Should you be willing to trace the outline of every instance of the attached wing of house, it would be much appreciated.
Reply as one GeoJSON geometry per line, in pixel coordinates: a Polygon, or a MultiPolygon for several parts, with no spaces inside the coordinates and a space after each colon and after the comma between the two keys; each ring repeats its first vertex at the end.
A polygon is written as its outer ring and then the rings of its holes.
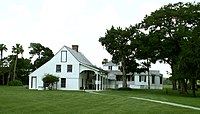
{"type": "Polygon", "coordinates": [[[107,78],[106,71],[95,66],[80,52],[78,50],[78,45],[72,45],[72,48],[66,47],[68,46],[63,46],[55,55],[53,58],[39,68],[37,69],[29,75],[29,89],[36,89],[41,90],[45,89],[44,84],[42,80],[44,78],[45,74],[52,74],[60,78],[58,83],[53,85],[53,89],[54,88],[61,90],[71,90],[90,89],[101,90],[106,88],[106,83],[107,78]]]}
{"type": "MultiPolygon", "coordinates": [[[[148,87],[148,81],[151,81],[150,82],[150,89],[162,89],[163,87],[162,80],[163,82],[163,77],[159,70],[150,70],[149,74],[149,80],[148,79],[148,74],[147,72],[137,73],[131,73],[127,74],[127,83],[128,87],[136,89],[147,89],[148,87]]],[[[115,64],[110,61],[109,62],[103,65],[103,69],[107,71],[108,71],[108,88],[118,88],[122,87],[122,73],[119,69],[119,67],[120,65],[115,64]]]]}

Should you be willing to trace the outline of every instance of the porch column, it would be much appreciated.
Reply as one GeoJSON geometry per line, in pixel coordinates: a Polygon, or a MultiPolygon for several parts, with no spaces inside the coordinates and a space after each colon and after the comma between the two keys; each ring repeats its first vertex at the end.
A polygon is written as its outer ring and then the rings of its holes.
{"type": "Polygon", "coordinates": [[[95,89],[96,87],[96,91],[98,91],[98,75],[100,74],[96,73],[96,78],[95,82],[96,86],[95,89]]]}
{"type": "Polygon", "coordinates": [[[104,77],[102,77],[102,90],[104,90],[104,77]]]}
{"type": "Polygon", "coordinates": [[[101,89],[101,75],[99,75],[99,79],[100,78],[98,82],[98,87],[100,91],[101,89]],[[100,83],[99,84],[99,82],[100,82],[100,83]]]}
{"type": "Polygon", "coordinates": [[[102,90],[102,75],[100,75],[100,90],[102,90]]]}

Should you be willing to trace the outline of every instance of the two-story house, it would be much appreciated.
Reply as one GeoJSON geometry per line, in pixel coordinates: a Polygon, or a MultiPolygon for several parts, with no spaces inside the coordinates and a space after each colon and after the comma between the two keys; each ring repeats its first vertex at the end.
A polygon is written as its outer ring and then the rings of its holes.
{"type": "Polygon", "coordinates": [[[44,78],[45,74],[52,74],[58,77],[59,77],[59,82],[55,85],[57,89],[62,90],[79,90],[84,88],[87,89],[102,90],[106,88],[107,76],[106,74],[107,72],[93,65],[92,64],[82,53],[78,51],[78,45],[72,45],[72,48],[66,47],[68,46],[63,46],[55,55],[53,58],[43,65],[37,69],[29,75],[29,89],[34,89],[43,90],[44,88],[44,84],[42,80],[44,78]]]}
{"type": "MultiPolygon", "coordinates": [[[[108,88],[118,88],[122,87],[122,73],[119,69],[119,65],[115,64],[110,61],[110,62],[107,63],[103,65],[103,69],[107,71],[108,71],[108,88]]],[[[146,72],[142,72],[144,73],[136,73],[132,74],[132,73],[127,74],[127,81],[128,87],[138,89],[147,89],[148,87],[148,73],[146,72]]],[[[150,70],[149,75],[150,81],[150,89],[162,89],[163,87],[163,77],[159,70],[150,70]]]]}

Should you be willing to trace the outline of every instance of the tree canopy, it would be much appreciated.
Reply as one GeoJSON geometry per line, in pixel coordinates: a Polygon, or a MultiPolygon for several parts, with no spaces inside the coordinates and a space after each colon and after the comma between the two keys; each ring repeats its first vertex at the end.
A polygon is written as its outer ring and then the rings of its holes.
{"type": "Polygon", "coordinates": [[[132,72],[136,71],[138,65],[135,60],[135,56],[132,49],[131,48],[130,41],[132,37],[133,39],[134,34],[137,32],[136,28],[131,26],[127,28],[123,29],[120,27],[114,28],[113,25],[109,31],[108,29],[104,37],[100,37],[99,39],[99,43],[100,41],[103,47],[104,45],[106,49],[112,56],[112,61],[117,64],[121,64],[121,70],[123,74],[123,87],[126,88],[127,86],[127,79],[126,74],[132,72]]]}
{"type": "MultiPolygon", "coordinates": [[[[30,52],[31,58],[24,58],[23,56],[19,57],[18,55],[23,55],[24,49],[24,48],[21,44],[17,44],[14,46],[12,46],[12,54],[5,57],[1,56],[2,57],[0,61],[0,85],[8,85],[9,83],[10,82],[14,80],[19,80],[25,85],[29,84],[28,83],[28,77],[30,73],[31,72],[45,63],[53,57],[54,55],[51,49],[47,47],[42,46],[40,43],[31,43],[29,48],[30,50],[30,52]],[[37,57],[34,61],[32,57],[36,55],[38,55],[38,59],[37,57]],[[41,51],[38,51],[38,47],[39,49],[41,51]]],[[[3,51],[7,51],[8,50],[5,44],[0,44],[0,50],[2,55],[3,53],[3,51]]]]}
{"type": "Polygon", "coordinates": [[[173,83],[173,89],[177,89],[177,81],[178,83],[178,90],[182,93],[187,93],[187,86],[188,80],[192,85],[193,94],[195,95],[196,83],[197,79],[200,79],[199,73],[200,59],[200,41],[199,43],[200,35],[199,28],[200,22],[200,3],[186,3],[178,2],[180,3],[170,4],[166,5],[148,15],[146,15],[142,21],[134,26],[123,29],[120,27],[116,28],[112,26],[111,29],[106,31],[105,37],[101,37],[99,40],[101,43],[112,56],[112,61],[116,63],[122,63],[122,71],[124,76],[128,71],[129,73],[128,69],[134,68],[130,71],[135,72],[135,68],[126,63],[134,64],[136,59],[141,60],[146,60],[142,66],[146,66],[148,72],[149,67],[151,63],[158,61],[166,63],[170,65],[172,70],[172,74],[171,72],[173,83]]]}

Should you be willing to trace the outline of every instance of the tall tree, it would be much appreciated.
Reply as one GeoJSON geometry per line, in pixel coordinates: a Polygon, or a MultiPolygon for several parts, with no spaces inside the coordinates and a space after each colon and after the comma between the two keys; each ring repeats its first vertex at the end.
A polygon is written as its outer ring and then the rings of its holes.
{"type": "Polygon", "coordinates": [[[143,29],[148,30],[149,34],[154,37],[152,38],[158,40],[157,44],[157,50],[155,50],[157,53],[157,59],[159,59],[167,63],[171,66],[172,72],[172,76],[174,80],[173,83],[173,89],[176,89],[176,80],[178,76],[175,75],[176,65],[178,61],[179,56],[182,50],[181,48],[181,44],[180,42],[184,40],[188,37],[188,31],[189,31],[197,25],[198,18],[195,18],[194,14],[197,15],[193,12],[199,13],[199,8],[195,7],[194,9],[194,4],[190,3],[182,4],[184,3],[178,2],[180,3],[170,4],[166,5],[162,7],[154,12],[152,12],[150,16],[146,16],[140,25],[140,28],[143,29]]]}
{"type": "Polygon", "coordinates": [[[29,50],[30,48],[29,54],[31,54],[31,58],[33,58],[36,54],[40,60],[44,47],[45,46],[43,46],[39,43],[30,43],[29,50]]]}
{"type": "Polygon", "coordinates": [[[30,43],[30,45],[29,50],[30,48],[29,54],[31,54],[31,57],[29,58],[33,58],[36,54],[38,56],[34,61],[33,69],[31,70],[34,70],[38,68],[51,59],[54,55],[51,49],[47,47],[45,47],[39,43],[30,43]]]}
{"type": "Polygon", "coordinates": [[[44,47],[42,51],[41,57],[36,59],[34,62],[34,69],[33,70],[38,68],[44,64],[48,61],[54,56],[53,51],[49,48],[48,47],[44,47]]]}
{"type": "Polygon", "coordinates": [[[0,44],[0,48],[1,56],[1,61],[3,57],[3,51],[7,51],[7,49],[6,45],[2,44],[0,44]]]}
{"type": "Polygon", "coordinates": [[[16,76],[16,69],[18,57],[19,54],[23,54],[24,51],[22,45],[18,44],[15,45],[17,46],[13,46],[12,49],[12,53],[16,54],[15,55],[15,61],[13,73],[13,80],[15,80],[16,76]]]}
{"type": "Polygon", "coordinates": [[[32,64],[30,59],[24,58],[18,58],[18,59],[17,65],[16,72],[18,75],[18,79],[21,80],[24,85],[28,85],[28,77],[30,73],[32,68],[32,64]]]}
{"type": "Polygon", "coordinates": [[[131,45],[134,50],[135,48],[135,54],[137,59],[143,61],[142,64],[142,65],[144,69],[142,70],[147,71],[148,77],[148,89],[150,89],[150,79],[149,68],[151,67],[151,63],[155,63],[156,61],[156,53],[155,48],[156,50],[157,41],[156,39],[152,39],[154,38],[150,35],[147,35],[140,31],[138,31],[138,33],[131,41],[131,45]]]}
{"type": "MultiPolygon", "coordinates": [[[[100,37],[99,39],[99,43],[100,41],[103,47],[104,45],[106,49],[112,56],[112,61],[117,64],[120,63],[121,65],[121,69],[123,76],[123,87],[126,88],[127,88],[127,79],[126,74],[130,72],[128,71],[130,67],[128,66],[133,65],[138,65],[135,62],[136,62],[134,56],[130,47],[130,40],[134,35],[136,32],[137,31],[135,27],[131,27],[123,29],[120,27],[114,28],[112,25],[111,29],[106,32],[104,37],[100,37]],[[129,64],[130,62],[134,62],[135,64],[129,64]]],[[[131,67],[134,68],[138,68],[136,67],[131,67]]],[[[134,72],[133,70],[132,72],[134,72]]]]}

